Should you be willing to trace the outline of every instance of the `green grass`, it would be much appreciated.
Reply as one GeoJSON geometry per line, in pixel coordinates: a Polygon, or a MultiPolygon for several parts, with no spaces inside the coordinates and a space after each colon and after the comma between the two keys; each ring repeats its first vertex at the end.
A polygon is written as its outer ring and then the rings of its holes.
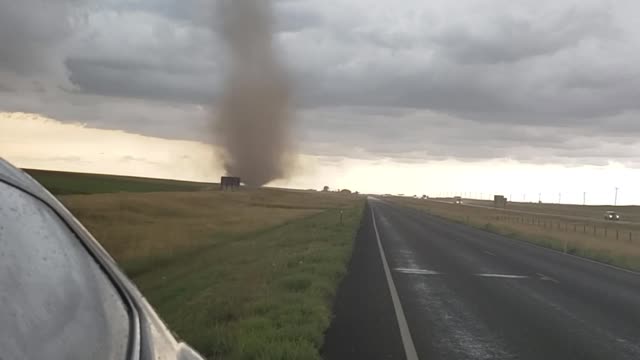
{"type": "Polygon", "coordinates": [[[352,250],[353,240],[362,215],[362,201],[358,206],[344,209],[344,225],[339,225],[339,210],[329,210],[244,236],[230,236],[191,256],[184,256],[133,278],[136,283],[151,303],[177,334],[206,356],[214,359],[319,359],[324,333],[331,320],[331,306],[338,283],[346,272],[346,266],[352,250]]]}
{"type": "Polygon", "coordinates": [[[196,191],[212,186],[212,184],[160,179],[145,178],[99,174],[75,173],[43,170],[23,169],[55,195],[82,194],[108,193],[125,192],[137,192],[196,191]]]}
{"type": "Polygon", "coordinates": [[[345,273],[364,204],[364,196],[278,189],[243,189],[237,192],[201,191],[207,185],[160,180],[50,172],[34,172],[34,176],[48,187],[93,234],[121,266],[176,334],[210,359],[318,359],[325,332],[331,320],[333,298],[339,282],[345,273]],[[345,212],[340,225],[340,211],[345,212]]]}

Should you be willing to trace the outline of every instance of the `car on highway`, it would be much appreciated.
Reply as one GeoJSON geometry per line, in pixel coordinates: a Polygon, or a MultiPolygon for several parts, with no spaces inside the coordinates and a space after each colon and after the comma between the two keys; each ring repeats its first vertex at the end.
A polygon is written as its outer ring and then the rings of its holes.
{"type": "Polygon", "coordinates": [[[606,213],[605,211],[604,219],[610,221],[618,221],[622,218],[620,216],[617,212],[613,211],[607,211],[606,213]]]}
{"type": "Polygon", "coordinates": [[[188,346],[175,338],[140,292],[119,268],[113,259],[96,240],[62,204],[30,176],[0,158],[0,325],[0,359],[83,359],[106,360],[118,359],[145,360],[202,360],[201,356],[188,346]]]}
{"type": "Polygon", "coordinates": [[[462,204],[463,202],[462,198],[459,196],[455,196],[454,199],[454,203],[457,204],[462,204]]]}

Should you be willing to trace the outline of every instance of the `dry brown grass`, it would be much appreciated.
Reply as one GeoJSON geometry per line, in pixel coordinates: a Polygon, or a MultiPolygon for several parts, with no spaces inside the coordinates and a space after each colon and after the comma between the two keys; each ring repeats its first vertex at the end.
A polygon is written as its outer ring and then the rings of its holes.
{"type": "Polygon", "coordinates": [[[213,244],[220,239],[254,232],[316,213],[324,209],[352,206],[356,197],[337,194],[266,189],[232,192],[210,191],[192,192],[126,193],[60,196],[61,200],[92,233],[119,263],[125,264],[136,260],[172,256],[213,244]]]}
{"type": "Polygon", "coordinates": [[[355,235],[362,216],[364,196],[271,189],[259,189],[234,192],[207,191],[176,193],[122,193],[64,196],[60,198],[116,259],[175,333],[211,359],[319,359],[323,336],[331,320],[331,308],[338,283],[345,274],[355,235]]]}
{"type": "MultiPolygon", "coordinates": [[[[546,216],[522,215],[490,209],[405,198],[393,198],[392,201],[419,209],[432,214],[494,232],[533,242],[559,250],[640,271],[640,226],[631,224],[621,224],[613,223],[604,225],[599,221],[578,221],[562,217],[559,212],[546,216]]],[[[571,213],[567,216],[575,216],[571,213]]]]}
{"type": "MultiPolygon", "coordinates": [[[[610,210],[618,212],[622,217],[624,221],[635,222],[640,222],[640,206],[584,206],[580,205],[536,203],[513,202],[509,202],[507,208],[510,210],[515,210],[529,212],[551,214],[549,215],[571,216],[591,218],[595,220],[603,220],[604,213],[610,210]]],[[[485,206],[493,206],[493,201],[468,199],[465,203],[485,206]]]]}

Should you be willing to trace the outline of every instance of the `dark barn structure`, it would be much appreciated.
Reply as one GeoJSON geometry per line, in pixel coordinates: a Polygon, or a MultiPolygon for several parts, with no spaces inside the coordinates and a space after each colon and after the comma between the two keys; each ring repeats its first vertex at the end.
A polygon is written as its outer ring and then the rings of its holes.
{"type": "Polygon", "coordinates": [[[241,179],[238,177],[234,177],[224,176],[222,177],[221,178],[220,185],[220,189],[224,191],[225,190],[236,190],[240,188],[241,179]]]}

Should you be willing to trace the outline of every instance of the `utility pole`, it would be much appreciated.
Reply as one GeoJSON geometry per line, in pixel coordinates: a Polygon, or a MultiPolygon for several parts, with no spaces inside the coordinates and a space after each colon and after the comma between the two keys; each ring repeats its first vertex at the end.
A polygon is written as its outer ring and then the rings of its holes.
{"type": "Polygon", "coordinates": [[[615,191],[614,206],[617,206],[618,190],[620,189],[617,187],[615,187],[615,191]]]}
{"type": "Polygon", "coordinates": [[[539,193],[539,197],[538,200],[539,198],[538,202],[541,203],[541,193],[539,193]]]}
{"type": "Polygon", "coordinates": [[[586,192],[584,192],[583,195],[583,206],[586,206],[586,192]]]}
{"type": "Polygon", "coordinates": [[[558,204],[561,204],[562,195],[563,194],[559,193],[559,197],[558,204]]]}

